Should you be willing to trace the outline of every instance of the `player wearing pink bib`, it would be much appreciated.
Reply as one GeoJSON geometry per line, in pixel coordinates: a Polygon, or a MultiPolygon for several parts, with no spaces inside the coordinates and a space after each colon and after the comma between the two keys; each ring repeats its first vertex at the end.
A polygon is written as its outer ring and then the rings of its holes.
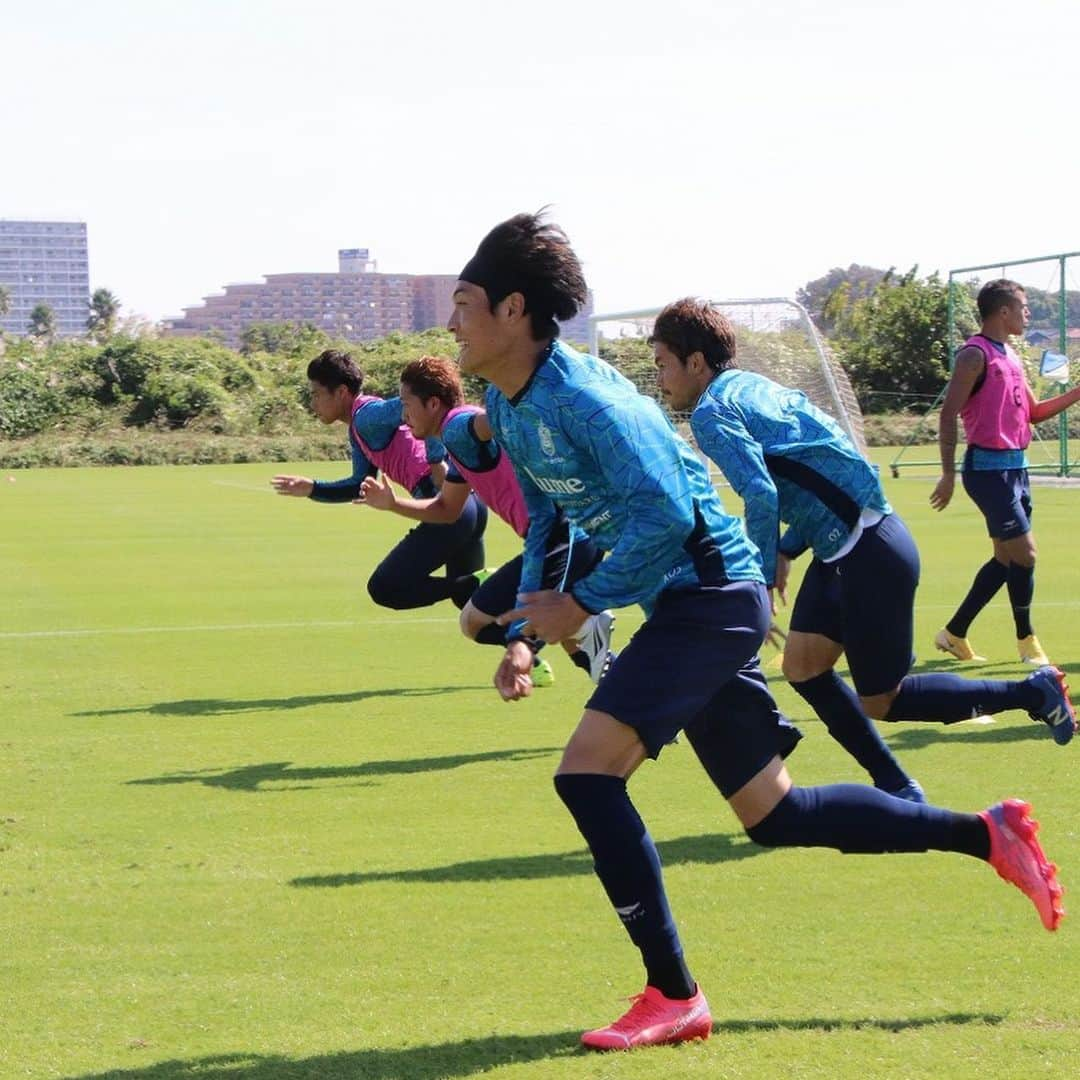
{"type": "MultiPolygon", "coordinates": [[[[455,365],[445,358],[425,356],[407,365],[402,373],[400,391],[404,420],[417,439],[441,438],[448,454],[449,468],[442,490],[432,499],[405,498],[397,495],[386,481],[365,480],[362,493],[368,506],[389,510],[418,521],[445,522],[454,521],[470,490],[522,539],[528,530],[529,519],[522,490],[508,456],[494,440],[483,409],[464,403],[460,376],[455,365]]],[[[507,628],[497,623],[497,617],[515,607],[524,558],[521,554],[486,577],[463,608],[460,619],[461,632],[476,642],[506,647],[507,628]]],[[[585,534],[560,516],[551,527],[543,569],[544,588],[564,589],[594,568],[603,556],[585,534]]],[[[606,611],[587,617],[579,633],[562,644],[577,664],[598,682],[610,662],[609,643],[614,617],[606,611]]],[[[550,667],[541,661],[532,669],[534,685],[547,685],[551,682],[550,667]]]]}
{"type": "MultiPolygon", "coordinates": [[[[325,423],[344,422],[348,427],[353,469],[351,476],[335,481],[318,481],[304,476],[278,475],[271,482],[279,494],[310,498],[317,502],[349,502],[357,500],[364,480],[379,473],[406,488],[415,498],[432,498],[436,495],[445,470],[445,450],[439,440],[419,441],[403,423],[400,399],[385,399],[361,393],[364,376],[348,353],[325,349],[307,368],[313,412],[325,423]]],[[[488,510],[468,492],[456,517],[444,523],[423,523],[411,530],[380,562],[368,581],[368,592],[375,604],[395,610],[423,607],[448,599],[463,608],[476,585],[475,573],[484,563],[483,537],[488,510]]]]}
{"type": "Polygon", "coordinates": [[[1050,663],[1030,623],[1036,548],[1031,526],[1032,506],[1025,450],[1031,440],[1031,425],[1052,418],[1080,398],[1080,386],[1051,399],[1036,401],[1019,359],[1006,340],[1024,331],[1030,315],[1023,286],[1006,278],[985,283],[976,298],[982,322],[980,332],[969,339],[958,353],[941,412],[939,431],[942,474],[929,500],[939,512],[949,504],[954,490],[957,417],[963,422],[967,446],[962,465],[963,486],[985,518],[993,550],[992,557],[977,572],[971,588],[954,615],[934,639],[937,648],[961,660],[978,659],[966,636],[971,622],[1001,588],[1006,585],[1015,624],[1020,660],[1039,667],[1050,663]]]}

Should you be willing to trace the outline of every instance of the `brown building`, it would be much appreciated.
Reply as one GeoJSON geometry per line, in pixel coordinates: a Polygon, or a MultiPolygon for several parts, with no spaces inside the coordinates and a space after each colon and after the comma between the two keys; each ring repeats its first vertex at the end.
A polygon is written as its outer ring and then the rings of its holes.
{"type": "MultiPolygon", "coordinates": [[[[201,305],[185,308],[183,317],[166,320],[166,333],[175,336],[203,336],[215,331],[230,347],[239,347],[242,331],[255,322],[307,322],[334,335],[357,341],[378,338],[395,331],[410,332],[445,326],[452,309],[452,291],[457,275],[384,274],[377,271],[367,249],[343,249],[338,251],[339,269],[337,273],[299,273],[267,275],[262,282],[227,285],[223,293],[207,296],[201,305]]],[[[564,326],[562,335],[575,342],[587,341],[587,318],[592,310],[591,294],[586,311],[564,326]]]]}

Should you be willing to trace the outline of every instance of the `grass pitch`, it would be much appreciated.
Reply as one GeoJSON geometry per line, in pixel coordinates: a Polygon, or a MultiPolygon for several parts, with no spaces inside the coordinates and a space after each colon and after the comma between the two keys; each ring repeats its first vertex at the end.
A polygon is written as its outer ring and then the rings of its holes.
{"type": "MultiPolygon", "coordinates": [[[[1075,915],[1048,935],[1029,902],[977,861],[943,854],[879,857],[755,849],[682,743],[639,771],[633,793],[659,844],[689,960],[711,1003],[716,1027],[710,1042],[625,1055],[589,1056],[576,1049],[580,1029],[611,1021],[642,982],[638,961],[594,878],[580,839],[549,784],[559,751],[588,692],[587,680],[553,649],[557,685],[509,707],[489,687],[497,652],[461,640],[451,605],[401,615],[375,609],[363,588],[368,572],[407,525],[389,515],[272,496],[268,466],[26,471],[0,478],[0,911],[2,915],[0,1076],[91,1080],[428,1080],[489,1075],[511,1078],[719,1077],[1059,1077],[1073,1075],[1080,1050],[1074,979],[1080,968],[1080,802],[1074,744],[1062,749],[1021,713],[988,725],[881,725],[886,737],[935,802],[975,810],[1009,794],[1031,798],[1075,915]]],[[[924,559],[917,634],[920,668],[944,663],[929,644],[990,547],[963,493],[943,516],[926,505],[933,478],[906,470],[886,490],[915,533],[924,559]]],[[[1076,677],[1080,576],[1073,550],[1078,492],[1038,486],[1036,629],[1052,657],[1076,677]]],[[[807,735],[790,765],[800,784],[863,778],[781,680],[775,693],[807,735]]],[[[992,677],[1020,677],[1004,594],[970,633],[988,663],[967,670],[992,677]]],[[[489,537],[489,564],[514,554],[517,540],[496,522],[489,537]]],[[[639,616],[621,612],[616,636],[624,641],[639,616]]]]}

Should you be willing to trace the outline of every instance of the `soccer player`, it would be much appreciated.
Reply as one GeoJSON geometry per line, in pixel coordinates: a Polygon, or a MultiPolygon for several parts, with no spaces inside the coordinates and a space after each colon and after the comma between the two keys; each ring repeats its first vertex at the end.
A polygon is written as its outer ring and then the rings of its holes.
{"type": "MultiPolygon", "coordinates": [[[[416,439],[402,422],[400,401],[361,394],[363,374],[347,352],[326,349],[308,364],[312,410],[324,424],[347,423],[354,470],[350,477],[328,482],[295,475],[277,474],[271,482],[277,493],[327,503],[351,502],[359,496],[363,481],[380,470],[418,498],[434,497],[438,490],[432,471],[445,476],[445,450],[436,439],[426,445],[416,439]]],[[[419,608],[450,598],[461,609],[479,583],[476,572],[484,566],[483,536],[487,518],[487,509],[470,493],[453,523],[439,524],[423,523],[410,530],[377,567],[367,583],[368,592],[375,604],[397,610],[419,608]],[[435,575],[435,571],[445,566],[445,576],[435,575]]]]}
{"type": "Polygon", "coordinates": [[[560,641],[590,613],[638,602],[648,616],[592,694],[558,766],[554,784],[592,853],[596,874],[644,962],[647,986],[624,1016],[581,1037],[587,1048],[613,1049],[707,1037],[712,1027],[708,1006],[688,967],[665,893],[657,851],[628,794],[627,781],[646,758],[655,758],[680,729],[753,841],[766,846],[825,846],[851,852],[951,850],[985,860],[1032,899],[1049,930],[1061,917],[1060,886],[1035,837],[1028,804],[1012,799],[975,815],[905,801],[868,786],[795,787],[783,762],[800,735],[777,711],[756,656],[770,624],[770,606],[758,555],[737,519],[725,513],[703,465],[654,402],[608,365],[559,341],[557,320],[572,317],[587,296],[580,265],[563,232],[538,215],[520,214],[492,229],[458,277],[449,326],[460,346],[460,369],[489,381],[485,404],[492,432],[515,466],[529,508],[520,607],[500,618],[511,626],[510,640],[496,675],[496,686],[507,701],[530,692],[531,637],[560,641]],[[537,590],[546,532],[559,507],[609,554],[568,591],[537,590]]]}
{"type": "MultiPolygon", "coordinates": [[[[465,404],[460,375],[452,360],[427,355],[409,363],[399,377],[403,419],[416,439],[440,439],[449,456],[449,468],[441,490],[434,498],[420,499],[399,497],[385,478],[365,478],[360,492],[368,506],[424,522],[449,523],[457,520],[465,506],[470,488],[489,509],[505,521],[521,538],[526,534],[529,520],[524,498],[509,459],[494,440],[482,408],[465,404]]],[[[497,616],[515,607],[523,557],[519,555],[486,578],[460,612],[460,629],[472,641],[506,647],[508,630],[497,622],[497,616]]],[[[548,535],[541,584],[542,588],[559,589],[571,584],[594,567],[603,555],[578,528],[571,528],[564,514],[557,517],[548,535]]],[[[588,617],[578,636],[562,644],[577,664],[597,683],[612,659],[609,647],[614,616],[606,611],[588,617]]],[[[538,686],[538,665],[533,666],[532,681],[538,686]]],[[[550,684],[548,673],[539,670],[545,686],[550,684]]]]}
{"type": "Polygon", "coordinates": [[[1049,399],[1036,402],[1020,361],[1006,340],[1024,331],[1030,315],[1023,286],[1006,278],[987,282],[976,297],[982,327],[958,352],[941,411],[938,436],[943,473],[929,499],[934,510],[946,509],[955,489],[956,416],[962,418],[967,446],[962,465],[963,487],[984,517],[992,546],[992,557],[977,571],[972,586],[956,612],[934,639],[937,648],[960,660],[979,660],[966,636],[971,622],[1005,584],[1013,616],[1021,662],[1046,666],[1048,659],[1033,629],[1031,618],[1036,547],[1031,527],[1032,505],[1025,450],[1031,441],[1031,425],[1052,418],[1080,399],[1080,386],[1049,399]]]}
{"type": "Polygon", "coordinates": [[[803,393],[736,367],[736,333],[728,318],[706,302],[686,297],[667,306],[655,320],[652,339],[660,391],[675,410],[692,409],[691,427],[699,446],[719,467],[745,504],[746,530],[761,552],[766,583],[784,598],[791,560],[809,547],[814,555],[796,599],[784,653],[783,675],[823,720],[832,735],[870,772],[877,786],[890,790],[903,775],[868,719],[956,722],[978,715],[1020,708],[1048,725],[1057,743],[1069,742],[1077,724],[1061,671],[1048,665],[1021,681],[970,680],[948,673],[911,675],[915,593],[919,577],[919,555],[909,531],[887,502],[877,473],[831,418],[811,404],[803,393]],[[835,665],[845,652],[858,697],[835,672],[835,665]],[[781,538],[780,522],[789,527],[781,538]]]}

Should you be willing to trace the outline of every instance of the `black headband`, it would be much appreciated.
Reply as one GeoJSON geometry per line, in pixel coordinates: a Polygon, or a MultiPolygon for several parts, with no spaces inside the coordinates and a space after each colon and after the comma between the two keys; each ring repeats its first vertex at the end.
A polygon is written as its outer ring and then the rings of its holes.
{"type": "Polygon", "coordinates": [[[497,259],[478,251],[458,275],[459,279],[484,289],[491,303],[496,303],[514,291],[525,295],[528,285],[508,267],[501,265],[497,259]]]}

